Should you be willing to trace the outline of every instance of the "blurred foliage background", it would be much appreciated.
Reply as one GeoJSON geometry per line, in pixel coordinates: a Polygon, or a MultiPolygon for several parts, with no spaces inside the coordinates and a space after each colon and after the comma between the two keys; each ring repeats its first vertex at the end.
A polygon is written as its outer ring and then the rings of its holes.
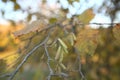
{"type": "MultiPolygon", "coordinates": [[[[74,27],[76,39],[74,44],[73,44],[75,48],[77,48],[80,53],[80,60],[82,67],[82,71],[85,76],[86,80],[120,80],[120,76],[119,78],[120,72],[120,24],[117,24],[113,26],[115,27],[103,28],[100,24],[100,28],[96,29],[91,29],[89,25],[88,25],[90,20],[95,16],[92,9],[91,8],[87,10],[80,15],[73,15],[73,18],[69,19],[64,16],[68,13],[68,9],[66,9],[60,8],[58,13],[50,16],[47,16],[38,12],[34,13],[29,13],[29,15],[26,19],[25,25],[23,21],[17,22],[17,23],[11,20],[9,20],[9,24],[0,24],[0,75],[13,71],[15,68],[23,58],[27,52],[28,52],[40,41],[38,40],[43,40],[43,37],[47,35],[46,34],[45,32],[38,34],[42,36],[37,36],[34,38],[29,46],[31,46],[26,52],[26,53],[20,51],[23,46],[24,45],[29,44],[29,40],[25,41],[25,42],[21,40],[25,38],[31,39],[27,37],[34,35],[34,31],[33,29],[33,33],[28,34],[24,31],[22,34],[25,34],[18,38],[16,38],[13,34],[14,31],[20,30],[27,25],[30,29],[30,31],[32,27],[30,27],[28,22],[32,19],[32,15],[36,15],[38,19],[43,18],[48,24],[52,24],[56,22],[60,22],[60,20],[64,19],[64,21],[60,24],[70,24],[65,27],[68,32],[72,32],[74,27]],[[80,25],[79,23],[86,24],[84,25],[80,25]],[[16,52],[17,49],[17,54],[16,52]]],[[[14,80],[46,80],[46,78],[49,73],[49,71],[46,62],[47,60],[44,54],[43,48],[39,48],[29,59],[19,71],[15,77],[14,80]]],[[[70,36],[65,36],[64,32],[64,28],[55,28],[52,34],[51,35],[51,40],[55,39],[56,37],[60,37],[65,43],[68,47],[68,53],[70,54],[65,54],[64,57],[63,62],[69,71],[73,68],[75,69],[79,66],[74,64],[76,59],[77,55],[73,54],[75,53],[72,46],[71,47],[67,40],[69,41],[70,36]]],[[[71,72],[67,72],[69,75],[69,77],[64,80],[67,80],[80,80],[81,76],[77,73],[79,72],[72,71],[71,72]]],[[[111,20],[115,20],[115,14],[118,10],[119,12],[119,7],[113,7],[115,8],[110,10],[107,14],[111,15],[111,20]]],[[[49,49],[50,55],[54,58],[57,49],[54,47],[49,49]]],[[[15,10],[20,9],[20,7],[17,3],[16,0],[10,0],[15,4],[14,8],[15,10]]],[[[53,77],[52,80],[63,80],[63,78],[59,77],[53,77]]],[[[55,69],[56,64],[51,62],[51,66],[55,69]]],[[[113,4],[117,4],[118,1],[119,3],[119,0],[115,0],[115,3],[113,0],[113,4]]],[[[71,0],[67,1],[71,4],[75,1],[71,0]]],[[[0,78],[0,80],[6,80],[6,76],[5,78],[0,78]]],[[[43,0],[43,5],[45,4],[46,0],[43,0]]],[[[46,9],[44,6],[42,6],[43,10],[46,9]]],[[[3,0],[1,1],[7,2],[7,0],[3,0]]],[[[50,11],[52,14],[52,10],[47,10],[50,11]]],[[[103,7],[106,7],[104,3],[103,7]]],[[[18,33],[18,34],[22,35],[21,34],[22,33],[18,33]]],[[[101,7],[101,8],[99,10],[103,8],[101,7]]]]}

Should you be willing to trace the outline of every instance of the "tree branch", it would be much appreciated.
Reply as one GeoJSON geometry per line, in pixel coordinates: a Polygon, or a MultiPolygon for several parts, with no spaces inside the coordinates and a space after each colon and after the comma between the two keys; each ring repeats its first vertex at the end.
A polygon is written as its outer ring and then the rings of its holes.
{"type": "MultiPolygon", "coordinates": [[[[37,45],[28,53],[27,54],[24,58],[22,62],[18,65],[14,72],[10,74],[10,76],[8,80],[12,80],[16,74],[23,65],[34,52],[36,50],[41,46],[46,43],[47,39],[48,41],[48,36],[47,36],[44,41],[37,45]]],[[[48,35],[49,35],[49,34],[48,33],[48,35]]]]}
{"type": "Polygon", "coordinates": [[[50,61],[52,60],[49,55],[49,53],[47,49],[47,45],[45,44],[44,43],[45,52],[48,59],[47,58],[47,62],[48,68],[50,72],[47,78],[47,80],[50,80],[52,75],[54,74],[52,69],[50,65],[50,61]]]}

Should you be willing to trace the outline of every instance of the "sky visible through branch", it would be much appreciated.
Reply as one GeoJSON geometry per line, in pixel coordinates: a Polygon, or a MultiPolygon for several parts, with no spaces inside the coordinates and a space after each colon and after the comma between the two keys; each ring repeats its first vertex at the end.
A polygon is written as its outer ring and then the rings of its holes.
{"type": "MultiPolygon", "coordinates": [[[[103,3],[106,0],[80,0],[79,2],[75,1],[70,5],[67,0],[59,0],[60,2],[60,4],[57,4],[57,0],[47,0],[47,6],[51,8],[52,8],[56,6],[57,6],[57,8],[63,7],[61,8],[67,9],[69,10],[68,14],[66,16],[67,18],[71,18],[74,15],[78,15],[82,14],[85,10],[89,8],[93,8],[94,13],[96,14],[94,18],[89,22],[91,23],[109,23],[111,22],[110,17],[111,16],[105,15],[105,10],[107,9],[104,9],[100,12],[97,11],[103,3]]],[[[24,21],[27,17],[30,14],[25,10],[28,10],[29,6],[30,7],[32,8],[28,11],[31,13],[37,12],[41,10],[40,7],[39,9],[42,0],[28,0],[30,1],[24,0],[17,0],[17,2],[20,6],[22,8],[15,11],[14,10],[14,3],[11,1],[5,2],[7,3],[2,2],[2,0],[0,0],[0,23],[3,24],[7,23],[6,19],[12,20],[16,22],[20,22],[18,21],[22,20],[24,21]],[[2,11],[4,11],[4,16],[2,15],[2,11]],[[24,11],[24,12],[22,11],[23,9],[24,11]]],[[[120,22],[120,12],[117,12],[117,17],[114,22],[120,22]]],[[[98,28],[98,26],[92,25],[93,28],[98,28]]],[[[106,4],[109,5],[111,4],[109,0],[108,1],[106,4]]],[[[109,26],[104,26],[107,27],[109,26]]],[[[34,19],[34,16],[33,17],[34,19]]]]}

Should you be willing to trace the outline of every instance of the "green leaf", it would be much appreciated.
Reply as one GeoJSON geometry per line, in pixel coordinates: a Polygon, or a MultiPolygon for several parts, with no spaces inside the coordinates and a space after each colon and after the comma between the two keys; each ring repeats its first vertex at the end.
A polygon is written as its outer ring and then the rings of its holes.
{"type": "Polygon", "coordinates": [[[69,38],[71,46],[73,46],[76,39],[76,37],[74,33],[72,33],[74,32],[70,33],[70,38],[69,38]]]}
{"type": "Polygon", "coordinates": [[[49,22],[52,23],[54,23],[58,20],[55,18],[50,18],[49,22]]]}
{"type": "Polygon", "coordinates": [[[15,2],[14,10],[16,10],[20,9],[20,5],[16,3],[15,2]]]}
{"type": "Polygon", "coordinates": [[[59,37],[58,40],[64,49],[67,49],[67,46],[59,37]]]}
{"type": "Polygon", "coordinates": [[[62,63],[60,63],[60,65],[65,71],[66,69],[66,68],[64,64],[62,63]]]}
{"type": "Polygon", "coordinates": [[[79,0],[68,0],[69,4],[71,4],[76,1],[77,2],[79,2],[79,0]]]}
{"type": "Polygon", "coordinates": [[[7,0],[2,0],[3,2],[7,2],[7,0]]]}
{"type": "Polygon", "coordinates": [[[59,46],[57,50],[56,57],[55,55],[55,60],[58,60],[60,56],[61,50],[61,46],[59,46]]]}
{"type": "Polygon", "coordinates": [[[61,51],[59,62],[62,62],[63,60],[63,51],[61,51]]]}
{"type": "Polygon", "coordinates": [[[64,52],[67,53],[68,53],[68,50],[65,48],[63,48],[64,52]]]}
{"type": "Polygon", "coordinates": [[[73,40],[76,40],[76,37],[74,33],[72,32],[71,34],[73,38],[73,40]]]}

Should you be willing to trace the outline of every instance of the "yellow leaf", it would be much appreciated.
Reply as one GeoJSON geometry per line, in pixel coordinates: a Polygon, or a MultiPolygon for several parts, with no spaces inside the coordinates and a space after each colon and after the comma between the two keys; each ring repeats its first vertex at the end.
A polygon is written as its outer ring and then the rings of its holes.
{"type": "Polygon", "coordinates": [[[85,23],[89,23],[91,19],[94,19],[92,18],[96,15],[93,13],[93,10],[91,8],[85,11],[80,15],[78,17],[81,22],[87,24],[85,23]]]}

